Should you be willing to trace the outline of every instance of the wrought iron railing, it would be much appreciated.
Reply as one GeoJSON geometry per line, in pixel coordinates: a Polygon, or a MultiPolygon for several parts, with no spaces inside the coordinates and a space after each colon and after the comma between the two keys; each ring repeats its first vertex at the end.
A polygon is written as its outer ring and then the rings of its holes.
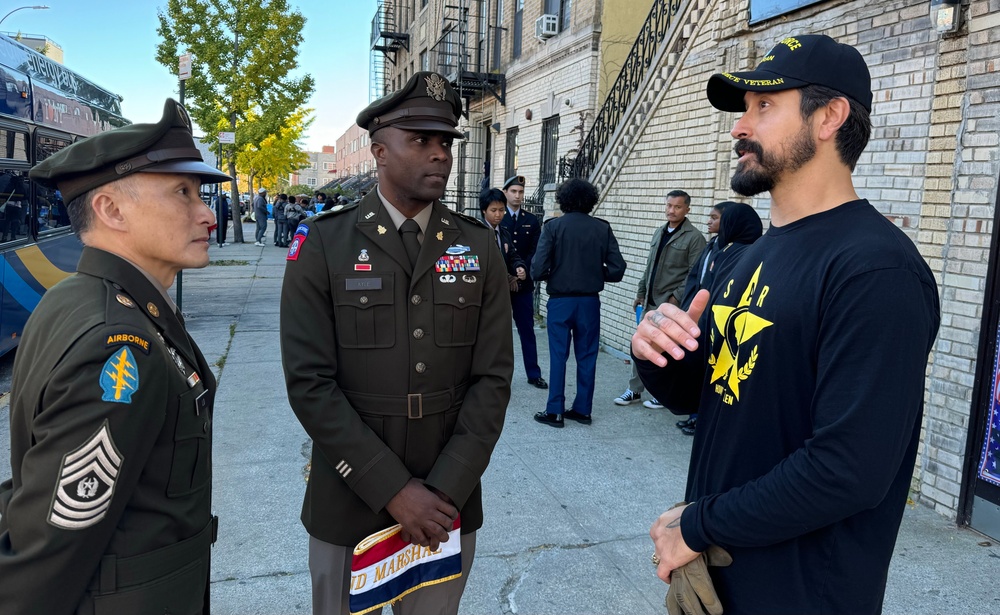
{"type": "Polygon", "coordinates": [[[657,52],[684,0],[654,0],[651,10],[617,78],[601,108],[571,167],[569,175],[573,177],[588,178],[593,171],[644,78],[657,52]]]}

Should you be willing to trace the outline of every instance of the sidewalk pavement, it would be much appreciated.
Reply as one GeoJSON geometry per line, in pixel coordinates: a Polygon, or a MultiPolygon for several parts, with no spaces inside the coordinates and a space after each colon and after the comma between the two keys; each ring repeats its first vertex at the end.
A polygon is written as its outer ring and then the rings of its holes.
{"type": "MultiPolygon", "coordinates": [[[[648,528],[661,512],[683,496],[691,440],[674,427],[675,417],[664,410],[649,410],[637,404],[622,409],[611,402],[627,384],[630,367],[610,353],[599,354],[593,426],[588,427],[570,422],[561,430],[534,423],[531,414],[544,408],[545,392],[527,385],[517,345],[514,383],[504,431],[484,480],[485,526],[479,531],[477,554],[461,607],[462,615],[662,614],[666,586],[654,576],[648,528]]],[[[212,594],[215,615],[280,615],[311,612],[306,533],[298,521],[311,443],[288,406],[279,355],[278,314],[285,250],[251,243],[211,248],[211,266],[184,274],[182,301],[188,327],[216,372],[220,385],[215,405],[214,484],[215,509],[220,517],[220,536],[213,553],[212,594]]],[[[1000,610],[996,579],[1000,577],[1000,549],[994,541],[952,523],[921,505],[908,505],[889,576],[884,612],[893,614],[992,613],[1000,610]]],[[[537,332],[543,372],[547,376],[547,342],[543,328],[537,332]]],[[[575,369],[571,358],[567,376],[569,397],[575,385],[575,369]]],[[[244,225],[244,237],[253,237],[253,225],[244,225]]],[[[6,458],[0,474],[10,476],[6,458]]]]}

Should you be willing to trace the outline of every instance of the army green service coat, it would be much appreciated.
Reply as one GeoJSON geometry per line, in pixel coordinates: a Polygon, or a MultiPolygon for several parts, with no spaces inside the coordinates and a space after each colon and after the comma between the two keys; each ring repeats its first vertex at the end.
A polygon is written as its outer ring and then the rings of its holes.
{"type": "Polygon", "coordinates": [[[0,485],[0,612],[6,614],[208,614],[209,553],[215,527],[211,513],[211,426],[215,379],[204,358],[163,295],[138,268],[111,253],[85,247],[76,274],[48,290],[27,322],[14,365],[10,418],[12,479],[0,485]]]}
{"type": "Polygon", "coordinates": [[[477,220],[458,214],[435,201],[413,273],[398,232],[374,189],[356,206],[316,216],[301,224],[290,247],[281,300],[282,355],[290,405],[313,440],[312,465],[302,513],[303,524],[313,537],[332,544],[353,547],[364,537],[396,523],[384,506],[414,476],[450,496],[461,512],[463,534],[482,526],[481,479],[500,434],[509,397],[513,365],[511,316],[506,267],[492,232],[477,220]]]}

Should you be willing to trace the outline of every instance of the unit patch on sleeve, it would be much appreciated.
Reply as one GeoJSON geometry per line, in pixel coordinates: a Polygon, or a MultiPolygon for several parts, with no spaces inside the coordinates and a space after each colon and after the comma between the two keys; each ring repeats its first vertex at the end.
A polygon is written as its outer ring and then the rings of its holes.
{"type": "Polygon", "coordinates": [[[301,247],[306,240],[310,230],[309,226],[300,223],[296,229],[295,234],[289,248],[286,258],[287,261],[297,261],[301,247]]]}
{"type": "Polygon", "coordinates": [[[438,259],[434,270],[439,273],[446,272],[471,271],[480,271],[479,256],[470,254],[466,255],[448,255],[446,254],[438,259]]]}
{"type": "Polygon", "coordinates": [[[60,468],[56,487],[53,495],[48,522],[54,526],[70,530],[84,529],[98,523],[105,515],[111,502],[117,478],[124,460],[112,439],[107,420],[100,429],[83,445],[64,456],[60,468]]]}
{"type": "Polygon", "coordinates": [[[102,400],[108,402],[130,404],[132,395],[137,392],[140,384],[138,366],[127,344],[119,350],[116,350],[104,365],[99,381],[103,393],[102,400]]]}

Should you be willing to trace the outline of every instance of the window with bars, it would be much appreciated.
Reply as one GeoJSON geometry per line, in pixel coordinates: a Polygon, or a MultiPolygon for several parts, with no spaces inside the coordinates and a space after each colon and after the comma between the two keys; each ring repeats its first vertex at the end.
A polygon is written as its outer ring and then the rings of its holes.
{"type": "Polygon", "coordinates": [[[558,140],[559,116],[556,115],[542,121],[542,129],[541,157],[539,173],[540,185],[543,185],[556,182],[558,140]]]}
{"type": "Polygon", "coordinates": [[[506,132],[505,162],[504,179],[514,176],[517,172],[518,166],[518,135],[519,129],[516,127],[511,127],[506,132]]]}

